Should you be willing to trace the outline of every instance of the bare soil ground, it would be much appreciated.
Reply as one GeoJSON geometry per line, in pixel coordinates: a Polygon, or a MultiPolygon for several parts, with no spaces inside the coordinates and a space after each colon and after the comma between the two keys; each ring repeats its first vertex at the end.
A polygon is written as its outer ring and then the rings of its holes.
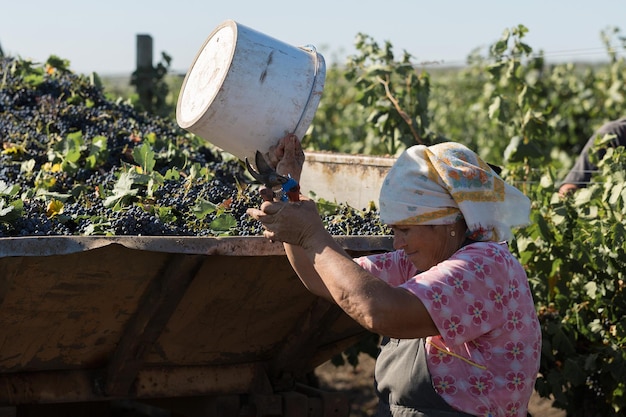
{"type": "MultiPolygon", "coordinates": [[[[362,353],[359,357],[359,365],[355,368],[349,364],[338,367],[329,362],[320,366],[315,370],[315,374],[319,381],[320,388],[332,391],[343,392],[347,394],[351,401],[351,412],[350,417],[367,417],[372,416],[376,408],[377,400],[373,387],[375,360],[368,355],[362,353]]],[[[530,399],[529,410],[533,417],[565,417],[565,411],[553,408],[549,399],[539,397],[539,395],[535,395],[530,399]]]]}

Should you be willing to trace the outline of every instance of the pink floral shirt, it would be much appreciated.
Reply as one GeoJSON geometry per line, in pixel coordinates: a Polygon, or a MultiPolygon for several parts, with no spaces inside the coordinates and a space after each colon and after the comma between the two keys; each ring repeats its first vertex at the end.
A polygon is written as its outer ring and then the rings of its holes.
{"type": "Polygon", "coordinates": [[[506,243],[478,242],[463,247],[449,259],[422,273],[418,272],[402,251],[373,255],[355,259],[357,263],[392,286],[401,286],[417,296],[427,308],[441,335],[426,338],[428,368],[436,391],[453,407],[472,415],[489,417],[526,417],[528,403],[533,390],[539,367],[541,343],[541,332],[526,273],[521,265],[509,251],[506,243]]]}

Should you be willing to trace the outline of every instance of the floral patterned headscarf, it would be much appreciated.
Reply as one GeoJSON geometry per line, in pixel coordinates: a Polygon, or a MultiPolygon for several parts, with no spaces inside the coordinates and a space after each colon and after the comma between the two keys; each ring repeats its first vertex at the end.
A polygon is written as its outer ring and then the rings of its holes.
{"type": "Polygon", "coordinates": [[[468,226],[469,238],[481,241],[501,241],[510,240],[512,236],[511,228],[529,224],[530,200],[516,188],[506,183],[475,153],[463,145],[452,141],[430,146],[418,145],[408,148],[397,160],[388,173],[381,189],[379,200],[381,221],[389,225],[438,225],[451,224],[463,218],[468,226]]]}

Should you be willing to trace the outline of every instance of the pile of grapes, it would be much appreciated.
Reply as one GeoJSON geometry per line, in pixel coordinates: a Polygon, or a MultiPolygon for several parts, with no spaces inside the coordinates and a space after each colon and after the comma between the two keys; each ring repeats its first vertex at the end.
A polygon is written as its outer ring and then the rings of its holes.
{"type": "MultiPolygon", "coordinates": [[[[108,96],[96,79],[70,71],[68,62],[52,56],[44,65],[8,57],[0,58],[0,139],[2,146],[0,157],[0,237],[56,235],[229,236],[248,236],[262,234],[260,224],[245,214],[247,207],[261,205],[258,187],[241,162],[193,135],[181,130],[174,121],[137,111],[127,102],[108,96]]],[[[341,204],[318,201],[322,218],[331,234],[368,235],[390,234],[381,224],[376,209],[357,209],[341,204]]]]}

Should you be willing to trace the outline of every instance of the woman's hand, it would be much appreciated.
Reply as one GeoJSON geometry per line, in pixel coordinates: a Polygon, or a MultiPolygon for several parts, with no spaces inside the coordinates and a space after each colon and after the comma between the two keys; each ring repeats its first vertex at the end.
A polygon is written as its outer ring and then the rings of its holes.
{"type": "Polygon", "coordinates": [[[305,160],[305,156],[298,137],[292,134],[289,134],[280,139],[276,145],[271,147],[268,153],[268,161],[277,172],[278,173],[285,176],[289,175],[299,182],[303,165],[305,160]]]}
{"type": "Polygon", "coordinates": [[[307,248],[311,248],[320,243],[328,236],[314,201],[304,198],[297,202],[266,201],[260,207],[260,209],[250,208],[246,211],[248,215],[261,222],[265,230],[263,235],[268,239],[274,241],[278,241],[307,248]]]}

